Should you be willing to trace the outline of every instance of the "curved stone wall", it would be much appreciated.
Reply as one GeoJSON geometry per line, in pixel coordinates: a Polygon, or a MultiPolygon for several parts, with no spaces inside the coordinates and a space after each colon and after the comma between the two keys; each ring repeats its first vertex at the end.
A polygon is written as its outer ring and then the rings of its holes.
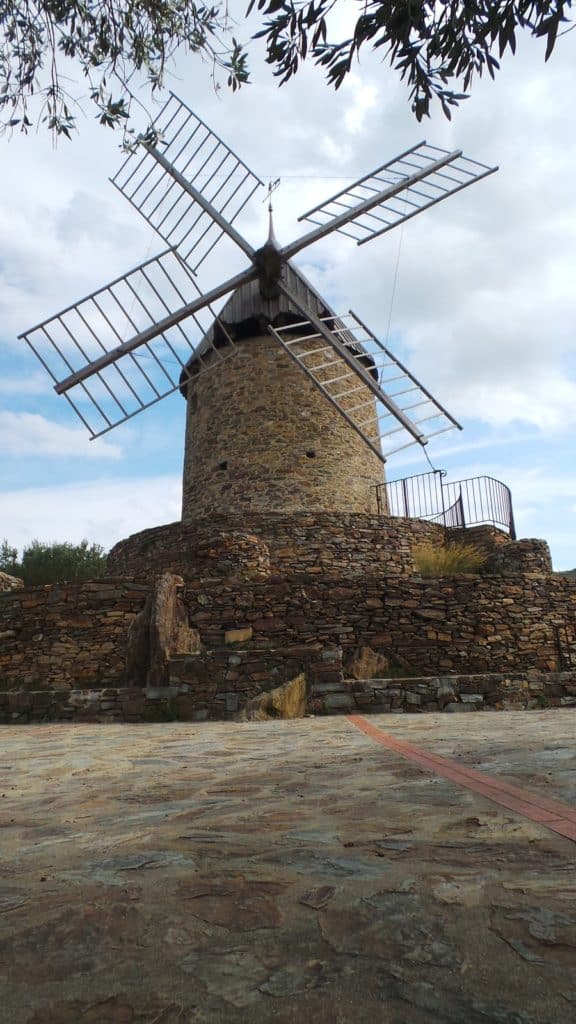
{"type": "MultiPolygon", "coordinates": [[[[286,512],[304,509],[355,512],[377,511],[374,485],[384,482],[383,464],[362,439],[271,336],[244,339],[234,355],[187,383],[187,417],[183,488],[183,521],[193,521],[220,513],[286,512]]],[[[366,425],[374,429],[376,410],[370,391],[362,386],[348,401],[350,405],[367,402],[366,425]]],[[[335,354],[324,372],[334,378],[346,368],[342,360],[335,354]]]]}
{"type": "Polygon", "coordinates": [[[409,575],[415,571],[411,548],[426,539],[441,544],[445,537],[444,527],[418,520],[357,513],[297,512],[290,514],[253,514],[238,516],[219,516],[194,523],[178,522],[140,532],[116,544],[108,556],[108,573],[150,579],[165,571],[175,572],[187,580],[202,577],[228,577],[232,579],[257,579],[276,574],[287,575],[300,572],[339,574],[346,578],[377,572],[390,576],[409,575]]]}

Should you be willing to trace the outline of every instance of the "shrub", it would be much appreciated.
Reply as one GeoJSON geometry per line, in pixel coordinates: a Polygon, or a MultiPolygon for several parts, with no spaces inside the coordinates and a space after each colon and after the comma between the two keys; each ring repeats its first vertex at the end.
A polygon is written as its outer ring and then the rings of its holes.
{"type": "Polygon", "coordinates": [[[465,573],[475,572],[484,565],[487,559],[486,553],[475,545],[458,542],[454,542],[442,547],[437,547],[430,543],[421,544],[414,548],[413,555],[417,572],[426,577],[434,577],[454,575],[465,573]]]}
{"type": "Polygon", "coordinates": [[[22,559],[18,559],[18,551],[5,540],[0,546],[0,570],[22,578],[26,586],[36,586],[54,583],[79,581],[104,576],[106,565],[106,554],[103,546],[83,540],[79,545],[65,542],[46,543],[35,540],[23,549],[22,559]]]}

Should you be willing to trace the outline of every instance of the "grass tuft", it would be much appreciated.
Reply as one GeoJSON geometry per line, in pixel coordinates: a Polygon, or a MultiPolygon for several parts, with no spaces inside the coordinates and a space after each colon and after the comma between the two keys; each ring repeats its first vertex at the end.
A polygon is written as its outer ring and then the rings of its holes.
{"type": "Polygon", "coordinates": [[[425,577],[434,577],[447,576],[475,572],[483,566],[487,559],[486,553],[475,545],[458,542],[452,542],[443,547],[437,547],[429,543],[424,543],[413,548],[413,555],[417,572],[425,577]]]}

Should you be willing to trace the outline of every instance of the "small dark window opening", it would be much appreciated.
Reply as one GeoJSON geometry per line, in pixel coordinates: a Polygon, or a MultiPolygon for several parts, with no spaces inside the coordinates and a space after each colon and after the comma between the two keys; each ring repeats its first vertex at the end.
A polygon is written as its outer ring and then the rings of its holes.
{"type": "Polygon", "coordinates": [[[316,453],[315,450],[307,450],[306,453],[306,457],[311,459],[316,457],[316,453]]]}
{"type": "Polygon", "coordinates": [[[218,463],[218,469],[221,470],[227,470],[228,468],[228,462],[229,461],[225,460],[218,463]]]}

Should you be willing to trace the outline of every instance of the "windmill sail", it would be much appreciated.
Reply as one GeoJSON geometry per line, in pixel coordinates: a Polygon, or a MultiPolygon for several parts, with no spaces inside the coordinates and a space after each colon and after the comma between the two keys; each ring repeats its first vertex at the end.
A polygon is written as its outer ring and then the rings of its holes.
{"type": "Polygon", "coordinates": [[[283,292],[301,320],[306,339],[292,338],[287,328],[270,328],[282,346],[381,459],[412,443],[426,444],[429,437],[459,425],[393,355],[355,316],[322,318],[311,310],[310,302],[290,289],[290,257],[327,235],[340,230],[362,244],[497,170],[452,152],[420,143],[302,216],[315,228],[280,249],[272,236],[257,252],[232,224],[261,183],[244,162],[173,93],[155,121],[153,133],[141,138],[112,181],[169,246],[165,251],[22,335],[51,376],[57,393],[65,396],[95,438],[176,391],[191,364],[197,374],[236,354],[236,347],[222,324],[217,347],[212,341],[211,322],[217,319],[211,304],[232,292],[257,289],[264,304],[283,292]],[[247,268],[203,294],[196,283],[196,270],[225,234],[249,257],[247,268]]]}
{"type": "MultiPolygon", "coordinates": [[[[305,213],[299,219],[318,225],[317,230],[304,237],[310,245],[315,239],[336,230],[362,244],[384,233],[495,171],[496,167],[490,167],[462,155],[461,151],[450,152],[422,142],[305,213]]],[[[290,256],[297,250],[290,245],[290,256]]]]}
{"type": "MultiPolygon", "coordinates": [[[[198,288],[193,274],[174,252],[167,250],[22,335],[55,382],[57,391],[64,392],[70,403],[93,437],[99,436],[178,389],[181,374],[215,317],[214,309],[205,304],[203,314],[194,314],[187,318],[185,327],[179,322],[120,358],[103,365],[127,339],[152,327],[169,314],[198,297],[198,288]],[[93,363],[100,367],[67,386],[67,379],[81,373],[93,363]]],[[[230,338],[230,344],[216,351],[218,362],[235,354],[236,349],[230,338]]],[[[197,373],[215,365],[206,352],[197,362],[197,373]]]]}
{"type": "Polygon", "coordinates": [[[352,312],[343,316],[317,318],[310,311],[300,324],[268,328],[285,350],[300,366],[308,377],[384,463],[390,455],[416,443],[423,445],[433,436],[461,426],[386,346],[381,343],[352,312]]]}
{"type": "Polygon", "coordinates": [[[172,94],[153,125],[159,140],[153,145],[141,144],[124,162],[112,182],[170,247],[174,247],[195,273],[226,231],[177,179],[184,179],[230,226],[262,183],[239,157],[181,101],[172,94]]]}

